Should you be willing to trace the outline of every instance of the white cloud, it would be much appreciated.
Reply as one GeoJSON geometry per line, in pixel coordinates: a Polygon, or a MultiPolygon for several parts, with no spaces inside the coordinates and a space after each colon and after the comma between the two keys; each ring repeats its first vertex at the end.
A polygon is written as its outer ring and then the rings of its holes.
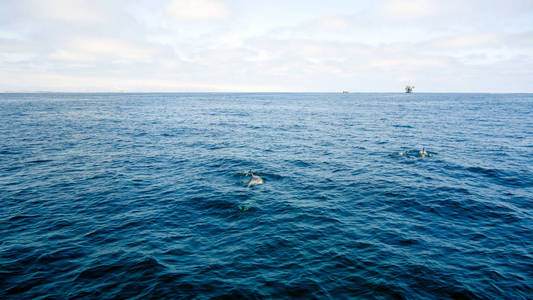
{"type": "Polygon", "coordinates": [[[7,30],[0,28],[0,40],[12,40],[19,41],[24,40],[24,36],[20,33],[13,30],[7,30]]]}
{"type": "Polygon", "coordinates": [[[0,64],[5,63],[11,64],[16,63],[26,62],[31,60],[35,58],[35,55],[32,53],[14,52],[16,53],[13,52],[9,53],[0,53],[0,64]]]}
{"type": "Polygon", "coordinates": [[[429,0],[390,0],[384,5],[382,9],[382,13],[385,17],[398,20],[405,19],[417,18],[427,16],[437,11],[433,3],[429,0]]]}
{"type": "Polygon", "coordinates": [[[351,24],[348,18],[344,16],[338,15],[325,15],[327,16],[322,16],[318,21],[319,26],[325,29],[330,30],[341,30],[341,31],[349,29],[351,24]]]}
{"type": "Polygon", "coordinates": [[[41,17],[57,20],[73,22],[98,22],[110,19],[104,5],[97,5],[96,1],[72,0],[54,0],[40,1],[36,0],[30,2],[30,7],[34,10],[33,13],[41,17]]]}
{"type": "Polygon", "coordinates": [[[65,91],[75,92],[80,91],[84,92],[105,91],[117,92],[122,91],[145,92],[179,92],[202,91],[222,92],[224,91],[247,92],[255,91],[276,92],[286,91],[287,87],[285,86],[230,83],[207,82],[201,83],[179,80],[163,79],[127,78],[114,76],[98,76],[68,75],[57,73],[40,73],[34,72],[30,74],[23,72],[6,72],[0,71],[0,78],[5,78],[0,84],[0,91],[4,90],[33,91],[65,91]],[[27,82],[33,82],[31,85],[27,82]]]}
{"type": "Polygon", "coordinates": [[[470,35],[462,35],[443,38],[437,40],[432,43],[435,47],[443,49],[459,49],[476,48],[489,46],[493,46],[499,44],[501,40],[500,36],[496,34],[472,34],[470,35]]]}
{"type": "Polygon", "coordinates": [[[179,21],[215,20],[222,20],[227,19],[230,15],[230,11],[227,5],[221,1],[213,0],[172,0],[167,7],[167,11],[170,16],[179,21]]]}
{"type": "Polygon", "coordinates": [[[121,40],[100,38],[86,37],[77,37],[68,42],[64,49],[60,49],[53,52],[49,57],[55,60],[74,61],[94,61],[106,59],[143,61],[150,60],[154,53],[153,49],[144,48],[121,40]]]}
{"type": "Polygon", "coordinates": [[[439,68],[448,67],[448,65],[443,59],[435,58],[411,58],[408,57],[404,58],[385,58],[374,61],[370,64],[374,67],[382,67],[402,69],[404,70],[407,69],[430,68],[439,68]]]}

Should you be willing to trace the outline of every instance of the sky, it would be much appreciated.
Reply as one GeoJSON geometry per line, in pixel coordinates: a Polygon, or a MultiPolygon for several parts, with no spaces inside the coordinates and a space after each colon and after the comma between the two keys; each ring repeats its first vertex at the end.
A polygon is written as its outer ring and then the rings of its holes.
{"type": "Polygon", "coordinates": [[[243,0],[86,0],[0,0],[0,91],[30,92],[39,91],[80,92],[326,92],[401,92],[406,84],[414,85],[417,92],[533,92],[533,0],[438,0],[329,1],[317,0],[275,0],[265,1],[243,0]]]}

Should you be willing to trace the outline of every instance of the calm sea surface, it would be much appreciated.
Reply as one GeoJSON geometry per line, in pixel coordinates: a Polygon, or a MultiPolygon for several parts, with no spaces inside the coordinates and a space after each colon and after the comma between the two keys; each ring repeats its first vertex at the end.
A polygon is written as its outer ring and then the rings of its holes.
{"type": "Polygon", "coordinates": [[[169,298],[194,297],[342,299],[355,298],[533,298],[533,94],[251,94],[45,94],[0,94],[0,298],[169,298]],[[248,169],[264,179],[264,184],[248,188],[248,169]],[[424,146],[429,156],[417,156],[424,146]]]}

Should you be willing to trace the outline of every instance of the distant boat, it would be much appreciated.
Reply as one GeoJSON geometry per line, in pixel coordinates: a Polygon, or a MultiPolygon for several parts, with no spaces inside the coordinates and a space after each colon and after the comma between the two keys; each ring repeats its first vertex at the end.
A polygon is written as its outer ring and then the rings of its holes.
{"type": "Polygon", "coordinates": [[[346,90],[343,90],[342,92],[343,94],[347,94],[350,92],[346,90]]]}
{"type": "Polygon", "coordinates": [[[414,86],[406,85],[405,90],[406,93],[412,93],[415,87],[414,86]]]}

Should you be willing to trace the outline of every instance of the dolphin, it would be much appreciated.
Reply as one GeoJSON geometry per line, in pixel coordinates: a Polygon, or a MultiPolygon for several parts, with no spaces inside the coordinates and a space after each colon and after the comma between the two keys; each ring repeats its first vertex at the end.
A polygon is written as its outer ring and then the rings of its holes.
{"type": "Polygon", "coordinates": [[[261,184],[264,184],[264,180],[259,176],[258,175],[254,175],[252,171],[250,170],[245,173],[246,175],[250,175],[252,177],[249,182],[248,185],[248,187],[250,187],[261,184]]]}
{"type": "Polygon", "coordinates": [[[251,187],[255,185],[264,184],[264,180],[260,177],[256,175],[252,175],[252,177],[249,183],[248,182],[248,187],[251,187]]]}
{"type": "Polygon", "coordinates": [[[428,154],[425,150],[425,146],[420,152],[419,150],[418,156],[420,157],[424,157],[428,156],[428,154]]]}

